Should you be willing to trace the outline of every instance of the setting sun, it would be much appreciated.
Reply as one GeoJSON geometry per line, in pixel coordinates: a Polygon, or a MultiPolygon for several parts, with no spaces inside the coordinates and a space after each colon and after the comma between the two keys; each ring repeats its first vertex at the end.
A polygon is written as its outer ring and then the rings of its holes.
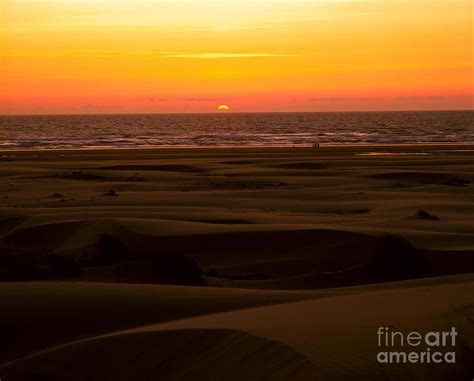
{"type": "Polygon", "coordinates": [[[225,104],[220,104],[222,105],[219,105],[217,109],[221,111],[229,111],[230,109],[230,107],[229,106],[225,104]]]}

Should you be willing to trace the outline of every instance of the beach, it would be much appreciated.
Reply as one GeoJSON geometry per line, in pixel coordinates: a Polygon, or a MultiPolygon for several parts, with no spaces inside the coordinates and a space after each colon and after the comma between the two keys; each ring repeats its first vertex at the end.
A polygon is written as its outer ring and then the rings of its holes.
{"type": "Polygon", "coordinates": [[[474,358],[474,244],[473,214],[474,146],[441,144],[437,145],[370,145],[272,148],[268,147],[108,149],[0,151],[0,290],[3,317],[0,322],[0,378],[5,381],[37,377],[75,380],[144,379],[152,373],[167,380],[285,380],[408,379],[415,376],[419,380],[472,379],[474,358]],[[387,326],[422,332],[458,328],[456,364],[378,364],[377,328],[387,326]]]}

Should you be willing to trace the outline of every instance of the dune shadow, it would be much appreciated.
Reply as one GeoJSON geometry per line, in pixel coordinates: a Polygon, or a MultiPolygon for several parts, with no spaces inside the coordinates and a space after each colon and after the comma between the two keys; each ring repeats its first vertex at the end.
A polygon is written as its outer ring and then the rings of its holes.
{"type": "Polygon", "coordinates": [[[278,379],[307,380],[316,378],[315,368],[310,360],[285,344],[260,337],[239,330],[225,329],[182,329],[181,330],[153,331],[122,334],[78,342],[36,354],[13,362],[0,368],[3,377],[10,380],[103,380],[119,379],[124,380],[152,379],[172,381],[185,380],[247,380],[278,379]]]}
{"type": "MultiPolygon", "coordinates": [[[[426,172],[391,172],[389,173],[382,173],[369,176],[371,178],[381,180],[393,180],[401,182],[405,181],[409,183],[430,184],[435,184],[453,186],[468,186],[471,182],[471,180],[466,178],[455,175],[448,173],[426,172]]],[[[403,186],[403,184],[397,183],[398,186],[403,186]]]]}
{"type": "Polygon", "coordinates": [[[219,164],[234,165],[249,165],[258,164],[258,161],[248,160],[233,160],[231,161],[227,161],[219,162],[219,164]]]}
{"type": "Polygon", "coordinates": [[[172,172],[195,173],[200,173],[207,172],[203,169],[195,166],[186,165],[182,164],[165,164],[161,165],[119,165],[109,166],[98,168],[104,170],[121,170],[126,171],[130,170],[135,171],[161,171],[172,172]]]}
{"type": "Polygon", "coordinates": [[[253,222],[249,220],[241,219],[200,219],[198,220],[188,220],[190,221],[204,223],[214,224],[235,225],[244,225],[253,224],[253,222]]]}
{"type": "Polygon", "coordinates": [[[297,162],[295,163],[286,163],[273,165],[270,167],[275,168],[282,169],[301,170],[320,170],[329,168],[325,165],[320,163],[308,162],[297,162]]]}

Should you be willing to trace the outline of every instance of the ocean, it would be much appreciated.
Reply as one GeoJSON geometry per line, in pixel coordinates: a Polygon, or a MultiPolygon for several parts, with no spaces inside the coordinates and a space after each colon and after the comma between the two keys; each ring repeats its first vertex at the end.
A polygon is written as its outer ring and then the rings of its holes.
{"type": "Polygon", "coordinates": [[[27,149],[121,148],[237,146],[295,146],[312,145],[318,138],[322,145],[389,144],[474,143],[474,111],[424,111],[422,112],[342,112],[320,113],[230,113],[208,114],[139,114],[117,115],[68,115],[0,116],[0,150],[27,149]]]}

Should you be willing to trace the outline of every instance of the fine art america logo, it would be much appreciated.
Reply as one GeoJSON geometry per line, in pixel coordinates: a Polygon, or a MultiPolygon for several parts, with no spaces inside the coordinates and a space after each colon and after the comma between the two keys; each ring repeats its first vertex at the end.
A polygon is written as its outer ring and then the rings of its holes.
{"type": "Polygon", "coordinates": [[[443,363],[454,364],[456,361],[456,356],[455,349],[457,332],[454,326],[448,331],[432,331],[424,333],[413,331],[405,334],[401,332],[393,330],[388,327],[379,327],[377,333],[380,350],[377,355],[377,361],[380,363],[443,363]]]}

